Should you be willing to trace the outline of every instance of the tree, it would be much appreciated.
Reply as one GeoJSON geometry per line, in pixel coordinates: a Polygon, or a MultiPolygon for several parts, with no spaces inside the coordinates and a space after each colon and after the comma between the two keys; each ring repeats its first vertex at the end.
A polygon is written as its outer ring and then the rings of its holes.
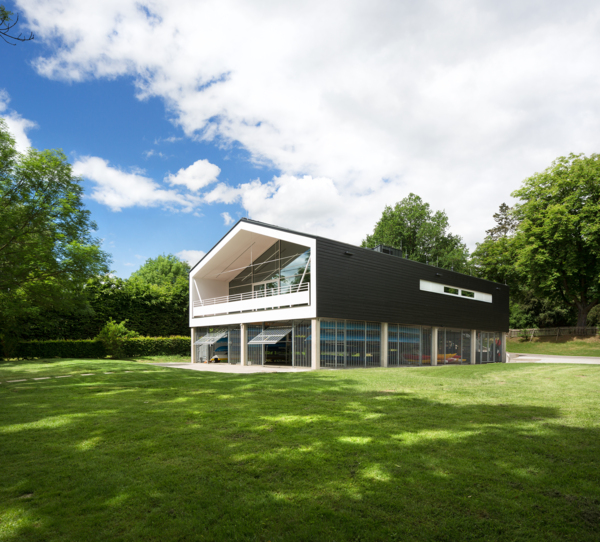
{"type": "Polygon", "coordinates": [[[168,255],[160,255],[154,259],[148,259],[142,267],[133,273],[130,277],[131,283],[148,284],[170,288],[183,284],[186,289],[188,288],[188,276],[191,266],[174,255],[170,254],[168,255]]]}
{"type": "Polygon", "coordinates": [[[452,268],[457,271],[466,271],[468,267],[468,250],[460,237],[448,232],[449,224],[448,218],[444,211],[437,211],[433,213],[428,203],[423,202],[419,196],[411,193],[393,207],[386,206],[380,219],[375,226],[373,234],[366,237],[360,246],[372,248],[380,244],[388,245],[398,249],[402,249],[405,256],[410,259],[424,263],[432,263],[448,269],[452,268]]]}
{"type": "Polygon", "coordinates": [[[80,178],[73,177],[71,167],[61,150],[38,151],[30,148],[24,155],[15,150],[15,141],[9,133],[4,122],[0,119],[0,233],[0,338],[6,350],[13,344],[28,319],[41,310],[54,308],[73,309],[86,306],[83,290],[86,281],[96,275],[108,272],[109,256],[100,249],[100,243],[92,234],[96,227],[81,200],[83,191],[80,178]]]}
{"type": "Polygon", "coordinates": [[[477,243],[476,249],[471,256],[471,262],[478,276],[493,281],[508,284],[511,290],[511,298],[515,298],[523,287],[523,282],[514,264],[516,257],[514,239],[519,223],[514,214],[514,210],[505,203],[501,203],[498,212],[493,215],[496,226],[486,231],[486,237],[482,243],[477,243]]]}
{"type": "Polygon", "coordinates": [[[520,201],[515,207],[515,218],[520,222],[514,239],[516,255],[516,269],[536,296],[561,302],[577,311],[577,326],[582,327],[586,325],[588,312],[600,302],[600,155],[594,154],[588,156],[572,154],[556,159],[548,169],[525,180],[522,187],[511,194],[520,201]]]}
{"type": "Polygon", "coordinates": [[[17,35],[13,35],[9,32],[17,25],[19,18],[18,13],[13,22],[13,13],[9,11],[2,5],[0,5],[0,37],[7,43],[11,45],[16,45],[16,43],[12,43],[10,40],[15,42],[20,41],[20,42],[29,41],[34,39],[34,34],[30,32],[29,36],[24,36],[20,33],[17,35]]]}

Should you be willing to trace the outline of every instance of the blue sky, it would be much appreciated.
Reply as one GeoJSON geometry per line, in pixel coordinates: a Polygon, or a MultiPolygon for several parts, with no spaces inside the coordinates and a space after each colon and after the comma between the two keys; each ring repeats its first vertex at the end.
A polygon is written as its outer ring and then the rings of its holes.
{"type": "Polygon", "coordinates": [[[21,28],[35,31],[35,41],[1,48],[3,68],[0,78],[0,109],[21,145],[63,149],[85,182],[87,204],[118,276],[126,277],[144,261],[161,253],[173,253],[192,260],[211,248],[240,215],[357,244],[372,228],[384,208],[413,192],[449,215],[452,233],[461,235],[472,249],[492,224],[492,215],[526,177],[549,166],[553,158],[573,152],[593,153],[599,150],[600,73],[598,69],[600,8],[596,1],[520,1],[408,2],[337,0],[283,3],[272,0],[134,1],[19,0],[5,5],[22,16],[21,28]]]}

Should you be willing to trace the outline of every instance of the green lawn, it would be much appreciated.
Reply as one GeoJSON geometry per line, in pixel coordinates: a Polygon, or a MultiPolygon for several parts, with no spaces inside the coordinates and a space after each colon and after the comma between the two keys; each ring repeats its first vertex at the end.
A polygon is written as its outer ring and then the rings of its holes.
{"type": "Polygon", "coordinates": [[[600,337],[560,337],[556,338],[550,337],[533,338],[533,340],[507,339],[507,351],[516,353],[535,354],[561,355],[570,356],[585,356],[600,357],[600,337]]]}
{"type": "Polygon", "coordinates": [[[600,530],[600,366],[505,364],[481,366],[355,370],[239,375],[186,371],[131,362],[66,360],[49,362],[0,363],[0,457],[2,461],[0,492],[0,541],[131,541],[259,540],[263,541],[370,540],[541,540],[599,541],[600,530]],[[63,374],[73,377],[6,384],[6,380],[63,374]]]}

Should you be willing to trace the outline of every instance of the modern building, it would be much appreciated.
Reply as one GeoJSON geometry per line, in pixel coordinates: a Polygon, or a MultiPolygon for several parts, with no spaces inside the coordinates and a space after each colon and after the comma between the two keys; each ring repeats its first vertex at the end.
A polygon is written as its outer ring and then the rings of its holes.
{"type": "Polygon", "coordinates": [[[509,324],[509,290],[507,286],[403,258],[399,251],[385,246],[367,249],[242,218],[190,271],[190,325],[192,333],[192,363],[207,360],[226,344],[229,363],[248,365],[283,365],[318,368],[388,367],[499,362],[505,360],[505,342],[509,324]]]}

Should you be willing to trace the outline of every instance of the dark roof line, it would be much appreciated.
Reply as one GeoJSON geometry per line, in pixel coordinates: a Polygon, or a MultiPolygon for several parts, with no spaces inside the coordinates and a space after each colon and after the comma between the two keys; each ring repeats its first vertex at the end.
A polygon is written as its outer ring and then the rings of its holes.
{"type": "MultiPolygon", "coordinates": [[[[315,239],[319,239],[344,244],[353,249],[366,250],[374,253],[381,254],[386,257],[394,257],[386,254],[376,252],[369,248],[362,247],[324,237],[297,231],[258,221],[243,217],[236,222],[230,229],[204,256],[190,269],[189,274],[213,251],[215,247],[219,245],[224,238],[242,222],[253,224],[272,229],[315,239]]],[[[486,279],[447,269],[434,266],[406,258],[401,258],[414,264],[421,265],[430,268],[444,269],[445,272],[454,273],[461,275],[468,276],[475,279],[484,281],[503,286],[503,284],[486,279]]]]}

